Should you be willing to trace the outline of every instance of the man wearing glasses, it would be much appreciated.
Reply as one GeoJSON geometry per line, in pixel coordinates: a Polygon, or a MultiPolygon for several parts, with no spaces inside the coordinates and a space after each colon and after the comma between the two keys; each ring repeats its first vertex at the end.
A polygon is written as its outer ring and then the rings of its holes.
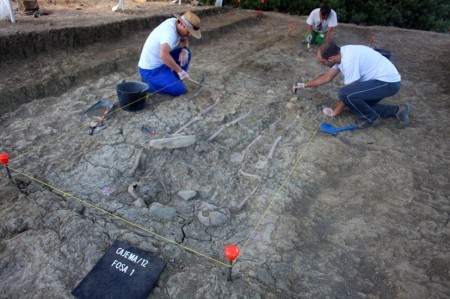
{"type": "Polygon", "coordinates": [[[138,65],[142,80],[150,86],[149,92],[156,92],[178,96],[187,92],[187,89],[181,80],[189,79],[188,69],[191,57],[191,52],[189,48],[189,38],[191,35],[198,39],[201,38],[200,23],[199,17],[195,14],[187,11],[183,16],[174,13],[174,18],[167,19],[153,30],[148,37],[143,47],[138,65]]]}
{"type": "Polygon", "coordinates": [[[316,43],[320,45],[326,41],[330,40],[334,27],[338,26],[337,16],[336,12],[327,5],[322,5],[321,7],[313,10],[308,17],[306,22],[308,27],[308,33],[306,34],[304,42],[309,44],[316,43]]]}
{"type": "Polygon", "coordinates": [[[357,116],[356,126],[361,129],[379,125],[382,118],[397,117],[400,122],[396,128],[403,128],[407,126],[409,122],[409,104],[395,105],[384,105],[379,103],[385,98],[394,95],[399,91],[401,84],[401,77],[394,65],[385,57],[378,52],[369,47],[358,45],[350,45],[339,47],[333,42],[327,42],[319,47],[317,54],[317,58],[320,63],[330,68],[328,72],[308,82],[302,83],[297,83],[293,86],[294,92],[298,89],[323,85],[331,81],[342,71],[345,87],[340,88],[338,96],[340,100],[335,109],[326,108],[322,111],[329,116],[335,116],[339,114],[347,107],[351,112],[357,116]]]}

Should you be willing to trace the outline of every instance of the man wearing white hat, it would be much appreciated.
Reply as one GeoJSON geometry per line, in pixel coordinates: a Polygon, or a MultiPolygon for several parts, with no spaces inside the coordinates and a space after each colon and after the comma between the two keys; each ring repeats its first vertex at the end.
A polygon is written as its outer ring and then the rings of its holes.
{"type": "Polygon", "coordinates": [[[141,77],[150,87],[151,92],[156,92],[177,96],[186,93],[187,89],[181,80],[189,79],[188,69],[191,57],[191,52],[189,48],[189,38],[191,35],[198,39],[201,38],[200,24],[200,20],[198,16],[191,12],[187,12],[181,16],[174,13],[175,17],[166,20],[154,29],[150,34],[143,47],[138,65],[141,77]]]}

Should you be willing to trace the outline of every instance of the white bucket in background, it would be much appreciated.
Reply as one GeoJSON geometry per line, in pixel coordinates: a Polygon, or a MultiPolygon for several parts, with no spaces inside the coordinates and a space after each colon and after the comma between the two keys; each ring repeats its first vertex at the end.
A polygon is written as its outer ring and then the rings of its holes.
{"type": "Polygon", "coordinates": [[[222,0],[216,0],[215,5],[216,6],[221,7],[222,5],[222,0]]]}

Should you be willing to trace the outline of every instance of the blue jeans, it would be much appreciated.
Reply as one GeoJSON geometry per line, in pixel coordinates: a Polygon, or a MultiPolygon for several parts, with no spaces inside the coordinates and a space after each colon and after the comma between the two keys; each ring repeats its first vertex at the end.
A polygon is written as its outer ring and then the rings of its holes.
{"type": "Polygon", "coordinates": [[[380,101],[387,97],[394,95],[399,91],[402,82],[396,82],[392,83],[375,80],[369,80],[371,81],[360,82],[358,81],[342,87],[339,91],[339,99],[344,102],[348,109],[359,118],[369,123],[371,123],[380,117],[385,118],[394,117],[398,110],[398,106],[394,105],[385,105],[379,104],[380,101]]]}
{"type": "MultiPolygon", "coordinates": [[[[164,64],[156,69],[148,70],[139,68],[140,73],[142,80],[150,86],[149,91],[152,92],[156,92],[164,94],[169,94],[174,96],[178,96],[187,92],[187,89],[182,81],[179,79],[178,74],[164,64]]],[[[179,64],[179,55],[182,49],[183,48],[177,48],[171,51],[171,55],[175,61],[179,64]]],[[[188,50],[189,54],[188,61],[186,65],[181,68],[185,71],[187,71],[190,61],[191,57],[191,53],[189,49],[188,50]]]]}

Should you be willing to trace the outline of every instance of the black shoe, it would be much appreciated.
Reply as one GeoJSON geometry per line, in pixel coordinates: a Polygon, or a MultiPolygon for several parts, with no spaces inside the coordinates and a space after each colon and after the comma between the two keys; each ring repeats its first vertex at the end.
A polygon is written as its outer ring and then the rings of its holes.
{"type": "Polygon", "coordinates": [[[409,104],[401,104],[403,105],[399,105],[399,109],[397,113],[396,114],[397,119],[401,120],[400,121],[400,122],[396,127],[400,129],[402,129],[409,125],[409,104]]]}
{"type": "Polygon", "coordinates": [[[373,121],[371,121],[367,122],[361,119],[355,120],[355,124],[358,129],[365,129],[371,127],[375,127],[381,124],[382,122],[381,117],[379,117],[373,121]]]}

